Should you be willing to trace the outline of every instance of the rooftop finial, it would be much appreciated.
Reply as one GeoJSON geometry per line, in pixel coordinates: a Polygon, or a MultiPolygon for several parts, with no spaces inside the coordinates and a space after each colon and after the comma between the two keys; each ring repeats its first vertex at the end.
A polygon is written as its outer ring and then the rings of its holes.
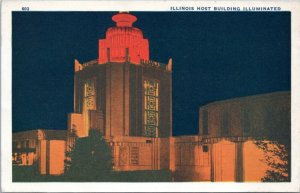
{"type": "Polygon", "coordinates": [[[133,15],[129,14],[129,12],[121,12],[117,14],[112,17],[112,20],[116,22],[117,27],[132,27],[132,24],[138,19],[133,15]]]}

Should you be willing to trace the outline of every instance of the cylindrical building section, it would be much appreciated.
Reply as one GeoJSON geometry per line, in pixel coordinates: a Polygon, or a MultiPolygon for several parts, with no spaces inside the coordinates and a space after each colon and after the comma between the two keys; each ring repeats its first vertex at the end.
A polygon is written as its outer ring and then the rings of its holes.
{"type": "Polygon", "coordinates": [[[273,93],[238,98],[215,102],[200,107],[199,122],[199,134],[205,137],[211,138],[212,137],[268,137],[277,138],[279,134],[281,137],[285,136],[289,138],[291,126],[291,97],[290,92],[277,92],[273,93]]]}

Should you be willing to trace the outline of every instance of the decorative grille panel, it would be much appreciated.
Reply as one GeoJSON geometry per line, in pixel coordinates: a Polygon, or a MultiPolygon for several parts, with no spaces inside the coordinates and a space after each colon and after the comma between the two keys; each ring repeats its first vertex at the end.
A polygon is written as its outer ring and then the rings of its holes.
{"type": "Polygon", "coordinates": [[[157,137],[158,130],[159,110],[159,100],[158,102],[159,94],[159,84],[157,81],[153,80],[145,80],[144,83],[144,135],[148,137],[157,137]]]}
{"type": "Polygon", "coordinates": [[[85,106],[85,110],[95,110],[96,108],[96,99],[95,95],[96,97],[95,83],[94,79],[90,79],[86,81],[84,87],[84,96],[85,106]]]}
{"type": "Polygon", "coordinates": [[[130,150],[131,151],[130,154],[130,161],[131,165],[138,165],[139,163],[139,147],[131,147],[130,150]]]}

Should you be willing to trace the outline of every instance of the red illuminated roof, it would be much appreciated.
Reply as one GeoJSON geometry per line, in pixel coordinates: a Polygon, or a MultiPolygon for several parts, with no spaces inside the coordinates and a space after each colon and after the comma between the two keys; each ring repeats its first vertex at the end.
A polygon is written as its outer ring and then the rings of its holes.
{"type": "Polygon", "coordinates": [[[141,30],[131,25],[138,19],[134,15],[127,13],[118,13],[112,17],[112,20],[116,22],[116,26],[108,28],[106,32],[106,39],[99,39],[99,56],[98,63],[101,64],[111,62],[129,62],[133,64],[140,64],[141,60],[145,61],[149,60],[149,46],[148,39],[144,39],[143,34],[141,30]]]}
{"type": "Polygon", "coordinates": [[[112,19],[114,21],[115,21],[117,26],[120,27],[132,27],[132,25],[137,19],[136,17],[128,13],[120,13],[118,14],[113,16],[112,19]]]}

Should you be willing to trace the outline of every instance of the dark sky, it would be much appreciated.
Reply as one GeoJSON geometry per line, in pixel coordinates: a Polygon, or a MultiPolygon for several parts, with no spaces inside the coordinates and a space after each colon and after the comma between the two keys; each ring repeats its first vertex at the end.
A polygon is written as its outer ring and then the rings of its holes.
{"type": "MultiPolygon", "coordinates": [[[[150,58],[166,64],[169,58],[173,58],[173,135],[190,134],[196,134],[198,130],[198,111],[200,106],[213,101],[277,91],[290,90],[291,81],[290,66],[291,61],[290,26],[290,12],[285,12],[131,12],[139,18],[134,25],[143,30],[145,38],[149,38],[150,46],[150,58]]],[[[114,24],[111,19],[113,12],[14,12],[12,16],[13,36],[12,45],[13,95],[13,131],[41,128],[52,129],[67,129],[67,114],[73,111],[73,64],[76,57],[81,63],[98,58],[98,39],[104,38],[106,29],[114,24]]]]}

